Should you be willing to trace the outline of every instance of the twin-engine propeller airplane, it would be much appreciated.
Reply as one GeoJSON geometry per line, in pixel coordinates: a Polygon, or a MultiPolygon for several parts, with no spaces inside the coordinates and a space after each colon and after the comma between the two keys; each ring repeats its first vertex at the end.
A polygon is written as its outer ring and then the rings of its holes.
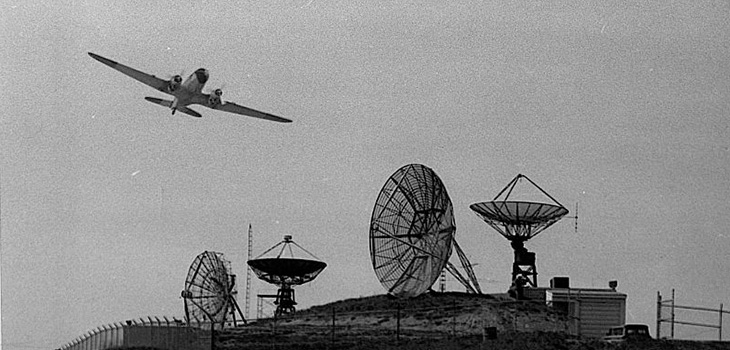
{"type": "Polygon", "coordinates": [[[217,88],[212,94],[202,93],[202,89],[208,80],[209,74],[207,70],[203,68],[196,70],[187,80],[183,81],[179,74],[166,81],[153,75],[147,74],[93,53],[89,52],[90,56],[98,61],[115,69],[126,75],[155,89],[174,97],[173,101],[150,97],[144,97],[148,101],[170,108],[173,115],[177,111],[200,118],[201,114],[189,108],[188,105],[195,104],[201,105],[209,108],[272,121],[288,123],[292,120],[245,107],[232,102],[221,100],[222,90],[217,88]]]}

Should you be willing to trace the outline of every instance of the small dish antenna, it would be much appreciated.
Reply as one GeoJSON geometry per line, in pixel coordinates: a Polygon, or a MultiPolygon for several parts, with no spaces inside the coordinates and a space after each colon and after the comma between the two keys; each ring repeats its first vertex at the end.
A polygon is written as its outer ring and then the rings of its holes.
{"type": "Polygon", "coordinates": [[[492,201],[476,203],[469,206],[480,218],[499,233],[509,240],[514,251],[514,259],[512,275],[512,282],[528,284],[533,287],[537,287],[537,270],[535,264],[535,253],[529,251],[524,247],[524,243],[542,232],[568,214],[568,210],[526,176],[519,173],[492,201]],[[544,197],[549,199],[551,203],[546,203],[523,200],[513,200],[511,196],[518,196],[515,187],[523,178],[544,197]]]}

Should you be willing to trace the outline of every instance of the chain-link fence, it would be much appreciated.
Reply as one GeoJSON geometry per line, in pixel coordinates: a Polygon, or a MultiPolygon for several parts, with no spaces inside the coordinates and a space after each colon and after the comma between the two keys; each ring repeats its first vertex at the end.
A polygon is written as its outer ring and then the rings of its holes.
{"type": "Polygon", "coordinates": [[[131,320],[120,323],[111,324],[99,327],[86,333],[60,348],[60,350],[100,350],[116,348],[149,347],[161,349],[190,350],[206,350],[211,348],[211,337],[210,324],[185,324],[182,320],[153,317],[149,317],[145,319],[131,320]]]}

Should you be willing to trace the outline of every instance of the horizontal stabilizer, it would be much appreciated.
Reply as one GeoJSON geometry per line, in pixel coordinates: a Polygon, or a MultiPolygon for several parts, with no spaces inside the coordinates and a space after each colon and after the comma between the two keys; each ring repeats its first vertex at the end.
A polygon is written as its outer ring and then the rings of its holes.
{"type": "MultiPolygon", "coordinates": [[[[145,97],[145,100],[157,104],[170,108],[172,105],[172,101],[160,99],[158,98],[149,97],[145,97]]],[[[203,116],[202,115],[195,111],[187,107],[183,106],[182,107],[178,107],[176,110],[189,115],[197,118],[201,118],[203,116]]]]}
{"type": "Polygon", "coordinates": [[[202,116],[202,115],[195,111],[187,107],[179,107],[177,110],[181,112],[197,118],[201,118],[202,116]]]}
{"type": "Polygon", "coordinates": [[[149,97],[145,97],[145,101],[146,100],[150,102],[164,106],[169,108],[172,104],[172,101],[160,99],[158,98],[149,97]]]}

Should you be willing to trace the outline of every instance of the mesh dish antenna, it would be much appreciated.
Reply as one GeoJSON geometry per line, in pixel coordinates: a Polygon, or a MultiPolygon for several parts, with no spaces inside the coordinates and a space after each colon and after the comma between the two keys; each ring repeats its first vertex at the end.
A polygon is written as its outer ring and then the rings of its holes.
{"type": "Polygon", "coordinates": [[[398,169],[386,182],[379,194],[372,213],[369,236],[371,259],[374,271],[384,288],[392,295],[405,298],[414,297],[428,291],[445,269],[454,275],[470,292],[481,293],[478,283],[465,256],[455,243],[454,237],[456,229],[452,203],[442,182],[432,169],[419,164],[409,164],[398,169]],[[456,249],[469,278],[464,278],[454,265],[448,262],[452,249],[456,249]]]}
{"type": "Polygon", "coordinates": [[[219,326],[224,327],[230,314],[234,325],[236,322],[236,313],[240,316],[241,320],[246,321],[235,299],[237,292],[235,286],[235,275],[231,273],[230,262],[224,258],[222,253],[206,251],[197,256],[189,268],[185,283],[185,288],[181,294],[184,301],[186,319],[189,325],[194,322],[201,323],[211,322],[211,327],[219,326]]]}
{"type": "Polygon", "coordinates": [[[308,251],[293,241],[291,235],[286,235],[283,240],[266,251],[258,257],[247,262],[259,279],[279,287],[275,302],[276,308],[275,315],[278,316],[295,312],[295,296],[292,287],[296,285],[301,285],[312,281],[323,271],[327,264],[321,261],[308,251]],[[311,259],[298,257],[307,254],[311,259]],[[275,256],[269,253],[277,253],[275,256]]]}
{"type": "Polygon", "coordinates": [[[534,237],[558,221],[568,213],[567,209],[525,175],[519,174],[491,201],[476,203],[469,206],[481,219],[511,242],[515,255],[513,266],[512,281],[527,284],[533,287],[537,287],[537,272],[535,264],[535,253],[527,251],[523,243],[534,237]],[[549,203],[524,200],[516,200],[512,199],[525,193],[515,191],[515,187],[523,180],[532,185],[532,193],[538,193],[544,199],[549,199],[549,203]]]}

